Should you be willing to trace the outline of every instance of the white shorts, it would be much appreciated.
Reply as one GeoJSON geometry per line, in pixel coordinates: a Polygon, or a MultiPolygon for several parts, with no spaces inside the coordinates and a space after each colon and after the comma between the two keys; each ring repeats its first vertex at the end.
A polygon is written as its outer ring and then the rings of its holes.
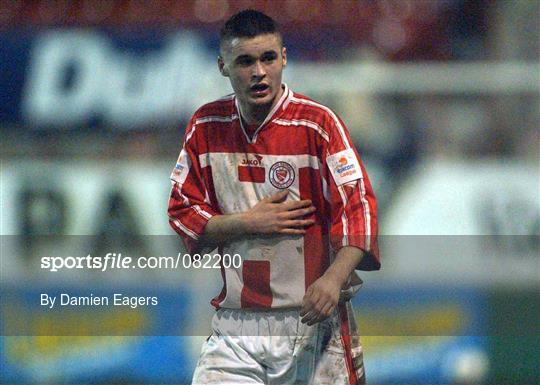
{"type": "Polygon", "coordinates": [[[348,301],[339,305],[333,316],[322,322],[312,326],[308,326],[300,322],[299,310],[275,310],[261,311],[234,309],[221,309],[217,311],[212,320],[213,333],[203,346],[193,379],[192,385],[240,385],[255,384],[278,385],[354,385],[365,384],[363,354],[351,305],[348,301]]]}

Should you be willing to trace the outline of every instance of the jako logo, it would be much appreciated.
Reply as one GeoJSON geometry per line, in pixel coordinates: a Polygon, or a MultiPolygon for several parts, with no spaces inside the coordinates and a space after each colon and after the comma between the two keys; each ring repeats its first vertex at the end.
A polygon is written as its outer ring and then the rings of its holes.
{"type": "Polygon", "coordinates": [[[262,166],[262,161],[263,157],[255,154],[254,157],[255,159],[246,158],[242,159],[242,163],[241,164],[245,166],[262,166]]]}

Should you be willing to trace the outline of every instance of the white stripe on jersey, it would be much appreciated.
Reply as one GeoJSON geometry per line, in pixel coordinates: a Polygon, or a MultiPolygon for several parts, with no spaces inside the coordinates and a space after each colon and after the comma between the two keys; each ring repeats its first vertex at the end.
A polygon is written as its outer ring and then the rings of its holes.
{"type": "Polygon", "coordinates": [[[185,144],[184,145],[190,140],[194,133],[197,125],[200,124],[212,122],[221,122],[228,123],[232,122],[237,119],[238,119],[238,115],[237,114],[233,114],[230,116],[208,116],[200,118],[195,120],[195,122],[191,127],[191,129],[187,135],[185,140],[185,144]]]}
{"type": "Polygon", "coordinates": [[[192,124],[191,129],[187,135],[185,140],[184,147],[187,144],[193,135],[195,131],[195,127],[197,126],[193,125],[192,124]]]}
{"type": "Polygon", "coordinates": [[[207,167],[211,165],[211,158],[217,157],[221,157],[227,160],[228,163],[234,166],[234,163],[238,163],[238,161],[250,155],[255,156],[265,157],[274,161],[267,165],[263,165],[270,167],[273,163],[283,159],[287,160],[294,159],[294,164],[299,168],[310,167],[314,169],[321,169],[321,164],[319,158],[316,156],[308,154],[292,155],[272,155],[261,153],[239,153],[231,152],[229,153],[215,152],[199,154],[199,162],[201,168],[207,167]]]}
{"type": "Polygon", "coordinates": [[[198,214],[207,219],[213,218],[212,217],[212,215],[206,211],[202,209],[199,205],[194,205],[192,206],[191,206],[197,213],[198,214]]]}
{"type": "Polygon", "coordinates": [[[346,149],[351,148],[351,146],[348,140],[343,127],[334,112],[329,108],[321,104],[305,99],[300,99],[293,96],[291,99],[292,103],[304,104],[320,108],[322,109],[330,115],[334,121],[337,127],[346,149]]]}
{"type": "MultiPolygon", "coordinates": [[[[366,242],[365,246],[367,251],[371,249],[370,245],[371,231],[370,220],[371,222],[371,216],[368,202],[366,198],[366,191],[364,181],[364,177],[362,174],[362,178],[359,180],[360,188],[360,196],[362,204],[364,209],[365,227],[365,234],[366,242]]],[[[361,167],[360,170],[361,172],[361,167]]]]}
{"type": "Polygon", "coordinates": [[[343,188],[343,186],[337,186],[340,196],[342,200],[343,207],[342,218],[343,234],[343,238],[342,242],[343,246],[347,246],[349,245],[348,238],[348,221],[345,208],[347,204],[347,197],[345,192],[343,188]]]}
{"type": "Polygon", "coordinates": [[[204,123],[213,122],[231,122],[239,118],[237,114],[233,114],[229,116],[207,116],[202,118],[196,119],[195,124],[196,125],[204,123]]]}
{"type": "Polygon", "coordinates": [[[182,231],[192,238],[196,240],[200,239],[199,238],[199,236],[194,232],[181,223],[178,219],[171,218],[173,224],[182,231]]]}
{"type": "MultiPolygon", "coordinates": [[[[219,302],[219,306],[223,306],[225,304],[233,304],[229,307],[240,308],[241,300],[241,295],[244,284],[242,274],[240,274],[234,269],[226,269],[222,268],[225,274],[225,280],[224,284],[226,289],[225,297],[219,302]]],[[[225,248],[223,250],[223,255],[232,252],[233,249],[229,250],[225,248]]]]}
{"type": "Polygon", "coordinates": [[[306,120],[290,120],[280,119],[276,119],[272,121],[277,124],[288,126],[294,125],[295,126],[306,126],[311,128],[318,132],[328,143],[329,141],[329,136],[327,132],[324,129],[314,122],[306,120]]]}

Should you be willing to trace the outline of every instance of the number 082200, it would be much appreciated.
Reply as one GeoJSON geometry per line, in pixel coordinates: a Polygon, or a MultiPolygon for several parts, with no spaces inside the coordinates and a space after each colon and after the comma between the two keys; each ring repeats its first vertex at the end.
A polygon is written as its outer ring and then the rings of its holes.
{"type": "Polygon", "coordinates": [[[234,255],[226,254],[202,254],[204,255],[196,254],[184,254],[182,258],[182,264],[184,268],[189,269],[193,268],[198,269],[220,269],[223,265],[223,268],[240,268],[242,264],[242,257],[238,254],[232,254],[234,255]]]}

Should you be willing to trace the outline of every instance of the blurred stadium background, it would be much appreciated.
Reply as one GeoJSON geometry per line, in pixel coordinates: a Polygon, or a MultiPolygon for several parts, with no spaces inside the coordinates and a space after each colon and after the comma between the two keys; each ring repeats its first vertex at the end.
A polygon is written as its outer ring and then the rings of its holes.
{"type": "Polygon", "coordinates": [[[367,286],[355,300],[365,347],[369,384],[539,384],[540,192],[539,164],[540,138],[539,1],[533,0],[378,0],[184,1],[156,0],[0,1],[1,263],[2,336],[0,382],[8,384],[114,384],[151,383],[183,384],[189,379],[212,313],[208,302],[220,286],[219,272],[165,269],[101,272],[87,271],[49,272],[39,269],[41,255],[100,255],[112,250],[135,256],[174,255],[183,250],[167,225],[168,178],[179,152],[187,119],[200,104],[231,92],[227,80],[219,76],[216,65],[219,27],[229,15],[248,6],[265,11],[282,24],[290,62],[284,79],[293,89],[333,107],[346,122],[371,176],[379,199],[383,271],[362,274],[367,286]],[[39,293],[101,293],[118,292],[160,296],[160,306],[123,310],[100,309],[44,310],[39,306],[39,293]]]}

